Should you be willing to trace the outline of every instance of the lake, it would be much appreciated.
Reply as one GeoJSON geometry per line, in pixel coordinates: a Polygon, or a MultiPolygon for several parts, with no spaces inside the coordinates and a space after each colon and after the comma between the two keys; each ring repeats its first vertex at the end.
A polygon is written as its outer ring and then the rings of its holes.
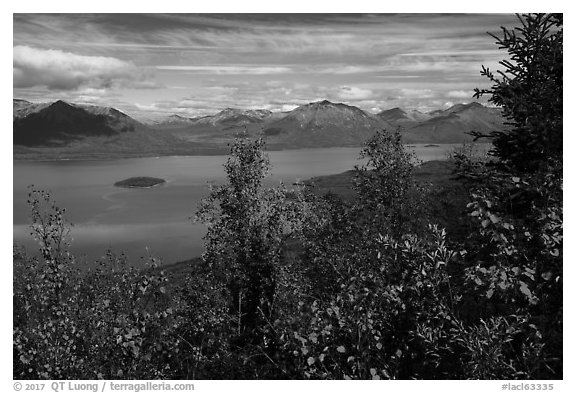
{"type": "MultiPolygon", "coordinates": [[[[28,185],[33,184],[36,188],[50,190],[58,206],[66,208],[66,216],[74,225],[72,229],[72,250],[77,257],[89,262],[101,257],[109,247],[116,252],[124,251],[129,257],[129,264],[142,265],[143,259],[150,255],[160,258],[167,264],[199,256],[203,251],[204,225],[193,223],[189,218],[194,215],[198,202],[209,193],[208,184],[226,181],[223,166],[227,156],[187,156],[183,157],[158,157],[106,160],[14,161],[13,208],[13,239],[15,244],[24,245],[29,254],[34,254],[38,247],[30,235],[29,209],[27,203],[28,185]],[[117,181],[136,176],[160,177],[166,180],[165,184],[149,189],[126,189],[112,186],[117,181]]],[[[269,184],[277,184],[281,181],[288,185],[297,180],[304,180],[312,177],[343,172],[360,163],[358,159],[360,148],[324,148],[277,151],[269,152],[272,168],[272,175],[269,179],[269,184]]],[[[421,161],[444,159],[456,145],[412,145],[421,161]]]]}

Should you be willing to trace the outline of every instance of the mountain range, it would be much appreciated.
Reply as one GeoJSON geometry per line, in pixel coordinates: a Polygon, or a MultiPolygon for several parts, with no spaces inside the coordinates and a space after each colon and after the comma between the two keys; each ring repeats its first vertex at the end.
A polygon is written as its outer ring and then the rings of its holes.
{"type": "Polygon", "coordinates": [[[14,100],[13,113],[13,150],[15,159],[93,158],[113,158],[162,155],[213,154],[221,154],[225,149],[206,145],[188,143],[169,133],[159,132],[148,125],[141,123],[115,108],[74,104],[61,101],[45,104],[37,104],[22,100],[14,100]]]}
{"type": "Polygon", "coordinates": [[[416,111],[406,112],[398,108],[387,111],[380,112],[378,116],[391,122],[395,127],[400,128],[405,142],[410,143],[456,143],[467,142],[473,139],[468,133],[472,131],[476,131],[484,133],[504,127],[504,119],[499,108],[486,107],[476,102],[466,104],[457,104],[445,110],[438,110],[427,113],[423,113],[416,111]]]}
{"type": "Polygon", "coordinates": [[[485,132],[503,128],[504,119],[499,109],[486,107],[478,103],[459,104],[446,109],[425,113],[394,108],[375,114],[367,113],[357,107],[325,100],[302,105],[289,112],[273,112],[266,110],[246,110],[227,108],[211,116],[187,117],[174,114],[154,123],[142,123],[114,108],[76,104],[59,101],[51,103],[33,103],[23,100],[13,99],[13,134],[15,158],[31,158],[33,154],[65,156],[105,156],[109,154],[121,156],[195,154],[220,154],[234,136],[265,135],[269,149],[283,149],[313,147],[359,146],[379,129],[400,129],[404,143],[460,143],[472,140],[469,131],[485,132]]]}

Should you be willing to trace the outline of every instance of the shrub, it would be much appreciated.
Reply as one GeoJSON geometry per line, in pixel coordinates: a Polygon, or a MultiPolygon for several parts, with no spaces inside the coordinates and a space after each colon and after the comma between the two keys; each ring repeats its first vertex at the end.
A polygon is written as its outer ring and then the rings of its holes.
{"type": "Polygon", "coordinates": [[[57,207],[48,191],[30,190],[29,201],[32,211],[32,229],[40,243],[40,257],[29,258],[16,249],[14,255],[14,370],[14,377],[24,379],[99,379],[167,377],[173,374],[170,368],[176,349],[177,342],[172,335],[174,329],[173,310],[166,292],[166,278],[162,271],[153,268],[142,272],[126,266],[125,258],[108,253],[106,259],[94,270],[83,272],[76,267],[74,256],[68,251],[66,237],[71,227],[64,218],[64,210],[57,207]]]}

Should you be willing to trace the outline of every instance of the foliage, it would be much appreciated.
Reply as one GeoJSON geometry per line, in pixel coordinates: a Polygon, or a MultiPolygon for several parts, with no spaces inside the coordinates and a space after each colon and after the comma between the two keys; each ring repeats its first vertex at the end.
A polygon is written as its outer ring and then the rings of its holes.
{"type": "Polygon", "coordinates": [[[467,246],[471,265],[466,271],[466,284],[476,291],[483,310],[490,315],[514,315],[525,322],[518,335],[524,338],[536,336],[542,343],[537,363],[529,375],[562,376],[562,319],[563,201],[562,126],[563,16],[555,14],[519,15],[522,26],[511,30],[503,28],[503,38],[497,38],[498,45],[510,54],[512,62],[505,60],[500,62],[506,69],[498,80],[489,70],[483,68],[483,73],[495,83],[490,90],[476,90],[476,95],[490,94],[490,101],[502,107],[505,115],[511,120],[512,129],[493,132],[495,163],[473,163],[465,157],[459,157],[460,174],[473,182],[469,212],[476,221],[476,230],[471,233],[467,246]]]}
{"type": "Polygon", "coordinates": [[[474,302],[478,313],[483,313],[485,317],[514,315],[524,321],[518,335],[529,337],[537,336],[543,346],[540,351],[538,368],[530,372],[532,376],[540,374],[557,376],[561,375],[562,331],[562,294],[563,280],[562,271],[563,249],[562,166],[558,162],[548,171],[522,174],[517,176],[488,166],[476,167],[463,164],[461,168],[467,168],[464,174],[474,180],[469,207],[469,213],[475,225],[466,243],[468,266],[465,271],[465,284],[475,296],[468,300],[474,302]]]}
{"type": "Polygon", "coordinates": [[[200,267],[193,270],[193,274],[185,277],[180,286],[176,287],[172,294],[173,303],[179,306],[175,308],[174,317],[176,321],[174,333],[174,339],[179,349],[176,355],[175,373],[174,378],[191,379],[231,378],[231,373],[226,371],[235,368],[229,364],[230,352],[228,338],[234,335],[234,320],[228,313],[225,286],[221,283],[215,280],[207,269],[200,267]]]}
{"type": "Polygon", "coordinates": [[[483,65],[481,74],[487,77],[494,85],[489,89],[475,89],[475,98],[486,94],[490,95],[489,101],[502,108],[504,116],[510,120],[511,129],[494,131],[488,135],[494,142],[493,154],[504,164],[515,170],[532,170],[550,158],[561,159],[563,142],[562,130],[563,62],[563,14],[528,14],[517,17],[522,25],[513,29],[502,28],[502,37],[488,33],[495,38],[498,46],[508,52],[510,59],[498,62],[504,67],[504,71],[497,71],[498,76],[483,65]]]}
{"type": "Polygon", "coordinates": [[[360,159],[367,159],[367,163],[356,168],[356,174],[355,187],[359,197],[359,208],[369,221],[372,227],[393,235],[398,238],[405,233],[413,232],[425,214],[422,196],[425,190],[414,181],[413,172],[417,159],[414,152],[406,151],[402,143],[399,130],[393,133],[379,131],[370,139],[366,143],[360,154],[360,159]]]}
{"type": "Polygon", "coordinates": [[[108,252],[96,269],[81,272],[68,248],[70,226],[49,193],[32,189],[28,198],[32,213],[32,233],[40,243],[40,257],[29,258],[22,249],[14,247],[14,328],[13,335],[14,377],[20,379],[223,378],[348,379],[562,379],[563,249],[563,169],[557,132],[562,123],[561,110],[546,109],[553,97],[561,53],[561,17],[553,15],[524,16],[518,34],[504,29],[505,37],[498,42],[510,51],[518,65],[504,62],[513,78],[503,73],[501,81],[484,71],[496,84],[490,92],[494,103],[500,103],[513,122],[513,130],[494,132],[496,161],[470,156],[466,147],[454,155],[459,180],[470,190],[463,234],[454,235],[435,224],[426,206],[436,194],[431,194],[414,179],[414,156],[403,149],[399,133],[378,132],[361,152],[366,164],[355,169],[356,199],[341,200],[337,195],[318,196],[301,190],[289,191],[285,186],[265,187],[265,179],[271,167],[262,140],[236,139],[225,167],[227,183],[212,188],[196,217],[208,225],[204,260],[183,277],[168,276],[151,257],[151,266],[141,270],[128,267],[126,257],[108,252]]]}
{"type": "MultiPolygon", "coordinates": [[[[245,232],[233,233],[230,228],[237,228],[224,213],[234,202],[233,196],[244,196],[242,187],[218,186],[220,205],[209,204],[213,228],[228,230],[208,238],[215,242],[209,250],[233,250],[238,235],[265,251],[272,244],[278,253],[262,254],[266,261],[273,262],[274,284],[273,305],[264,313],[264,300],[256,307],[260,314],[249,328],[230,309],[230,281],[226,281],[226,266],[245,272],[231,263],[238,261],[234,253],[215,254],[177,283],[170,283],[162,270],[153,267],[140,272],[126,267],[125,258],[108,253],[98,269],[83,274],[67,269],[60,293],[67,301],[54,303],[42,313],[43,299],[35,294],[50,293],[41,280],[45,259],[29,259],[15,249],[15,268],[28,273],[15,275],[14,375],[23,378],[242,378],[365,379],[460,378],[501,379],[558,377],[560,343],[556,325],[561,270],[556,253],[561,254],[561,213],[556,208],[558,194],[550,191],[560,179],[550,174],[538,179],[502,178],[500,184],[491,179],[472,196],[471,217],[479,223],[478,235],[467,243],[466,250],[448,245],[446,231],[432,225],[418,234],[378,234],[378,227],[356,214],[358,207],[343,202],[333,195],[320,198],[302,193],[287,201],[285,193],[275,194],[275,203],[284,203],[286,225],[273,236],[250,237],[245,232]],[[531,185],[524,198],[538,194],[542,198],[535,206],[549,207],[547,219],[521,211],[516,217],[503,209],[510,201],[496,201],[491,193],[509,185],[508,196],[523,183],[531,185]],[[517,227],[535,234],[531,239],[519,238],[512,230],[517,227]],[[538,252],[529,243],[538,237],[538,252]]],[[[266,233],[263,227],[272,216],[266,208],[270,200],[260,196],[250,218],[240,215],[256,234],[266,233]]],[[[42,233],[66,233],[63,217],[55,214],[57,225],[42,233]]],[[[239,147],[257,158],[262,151],[246,140],[239,147]]],[[[268,195],[261,185],[252,189],[252,193],[268,195]]],[[[244,280],[245,290],[257,281],[244,280]]]]}
{"type": "Polygon", "coordinates": [[[173,310],[167,307],[166,280],[161,271],[139,272],[126,266],[125,259],[110,253],[94,271],[82,272],[75,267],[75,260],[68,250],[66,236],[71,229],[64,216],[64,210],[57,207],[48,192],[31,190],[29,197],[33,220],[32,229],[40,243],[41,257],[30,258],[16,249],[14,257],[14,376],[18,378],[35,379],[126,378],[161,377],[170,375],[169,364],[173,342],[167,338],[171,331],[170,321],[173,310]]]}
{"type": "Polygon", "coordinates": [[[273,308],[279,262],[285,240],[297,227],[297,204],[287,200],[287,190],[282,184],[275,188],[263,188],[263,180],[268,174],[270,167],[269,159],[263,150],[265,140],[236,139],[231,148],[231,155],[225,165],[228,183],[224,185],[213,187],[208,198],[202,201],[197,218],[208,225],[208,232],[206,236],[206,251],[202,257],[217,281],[225,283],[228,291],[230,315],[237,317],[237,332],[240,336],[245,332],[251,335],[263,317],[271,318],[273,308]]]}
{"type": "Polygon", "coordinates": [[[426,240],[413,236],[407,236],[400,242],[389,237],[380,237],[370,259],[356,260],[357,270],[345,272],[338,276],[339,291],[327,299],[301,298],[294,316],[278,322],[279,340],[282,344],[284,371],[299,378],[330,379],[492,378],[501,379],[524,378],[531,375],[542,352],[543,345],[540,334],[525,318],[513,315],[493,317],[467,317],[464,312],[468,306],[463,300],[475,294],[474,289],[459,285],[459,278],[450,274],[451,265],[459,263],[466,253],[453,251],[446,246],[445,231],[431,226],[426,240]],[[531,334],[518,344],[518,336],[527,331],[531,334]]]}

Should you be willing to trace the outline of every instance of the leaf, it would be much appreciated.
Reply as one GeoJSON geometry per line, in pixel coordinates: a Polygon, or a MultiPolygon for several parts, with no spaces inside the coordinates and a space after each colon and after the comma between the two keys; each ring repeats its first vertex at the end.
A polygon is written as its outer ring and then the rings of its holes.
{"type": "Polygon", "coordinates": [[[557,249],[553,249],[551,252],[550,250],[550,254],[555,257],[559,256],[559,250],[557,249]]]}
{"type": "Polygon", "coordinates": [[[340,346],[335,349],[340,353],[345,353],[346,351],[345,347],[344,346],[340,346]]]}
{"type": "Polygon", "coordinates": [[[494,292],[494,291],[491,287],[486,293],[486,297],[489,299],[493,296],[494,292]]]}
{"type": "Polygon", "coordinates": [[[315,363],[315,358],[313,357],[309,357],[307,360],[308,365],[311,366],[315,363]]]}
{"type": "Polygon", "coordinates": [[[532,294],[532,293],[528,287],[528,285],[524,282],[521,281],[520,284],[520,292],[521,292],[529,299],[531,299],[533,295],[532,294]]]}

